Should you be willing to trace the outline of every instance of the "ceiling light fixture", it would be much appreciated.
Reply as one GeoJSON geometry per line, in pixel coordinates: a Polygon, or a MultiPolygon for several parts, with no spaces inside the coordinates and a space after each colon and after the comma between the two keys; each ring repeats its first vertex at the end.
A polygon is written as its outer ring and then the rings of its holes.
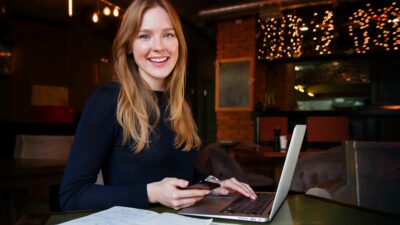
{"type": "Polygon", "coordinates": [[[119,17],[121,11],[121,7],[107,0],[98,0],[96,1],[97,5],[97,10],[94,14],[93,12],[92,21],[95,23],[97,23],[100,19],[103,13],[106,16],[110,16],[111,14],[111,9],[113,9],[112,13],[114,17],[119,17]],[[102,8],[102,14],[101,13],[100,8],[102,8]],[[103,5],[101,6],[100,7],[100,2],[103,5]]]}

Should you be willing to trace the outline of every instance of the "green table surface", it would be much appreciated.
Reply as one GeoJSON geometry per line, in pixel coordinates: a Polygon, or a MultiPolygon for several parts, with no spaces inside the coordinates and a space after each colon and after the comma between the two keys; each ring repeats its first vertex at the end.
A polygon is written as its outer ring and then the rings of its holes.
{"type": "MultiPolygon", "coordinates": [[[[366,225],[370,224],[373,225],[384,224],[382,225],[400,224],[400,217],[358,208],[329,201],[304,195],[294,195],[287,198],[274,218],[269,224],[278,225],[298,225],[302,224],[313,225],[359,225],[366,225]]],[[[72,213],[56,214],[50,215],[45,225],[51,225],[60,223],[91,214],[92,212],[74,212],[72,213]]],[[[230,220],[214,219],[213,222],[240,224],[261,224],[256,222],[247,222],[230,220]]],[[[163,207],[155,207],[150,209],[157,212],[173,212],[173,210],[163,207]]]]}

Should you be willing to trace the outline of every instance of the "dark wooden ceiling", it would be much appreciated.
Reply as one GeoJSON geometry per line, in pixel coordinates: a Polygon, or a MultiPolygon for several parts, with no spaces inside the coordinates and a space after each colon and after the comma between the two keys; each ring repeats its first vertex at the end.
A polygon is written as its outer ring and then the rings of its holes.
{"type": "MultiPolygon", "coordinates": [[[[0,4],[4,5],[8,14],[21,16],[45,18],[50,20],[63,21],[67,19],[68,5],[68,0],[0,0],[0,4]]],[[[197,15],[197,14],[200,9],[204,9],[212,7],[235,4],[239,2],[248,2],[250,1],[228,0],[171,0],[180,14],[185,17],[189,18],[197,15]]],[[[73,0],[74,10],[74,14],[80,14],[82,10],[87,10],[88,8],[95,9],[97,8],[97,0],[73,0]]],[[[109,0],[109,2],[113,3],[125,8],[130,4],[131,0],[109,0]]]]}
{"type": "MultiPolygon", "coordinates": [[[[97,2],[101,0],[73,0],[74,6],[74,15],[72,19],[68,16],[68,0],[0,0],[0,6],[5,8],[7,16],[39,21],[38,20],[48,23],[59,24],[63,25],[67,24],[72,20],[77,20],[90,26],[92,13],[97,10],[97,2]]],[[[361,1],[359,0],[171,0],[178,12],[184,20],[198,27],[207,33],[212,35],[214,27],[215,21],[205,19],[199,17],[199,10],[220,8],[235,5],[242,5],[247,3],[251,3],[259,1],[265,2],[268,4],[277,4],[298,5],[316,2],[330,2],[335,3],[347,1],[361,1]]],[[[107,18],[103,17],[103,22],[98,24],[98,26],[102,26],[102,29],[109,27],[115,28],[119,23],[118,19],[111,17],[107,18]]],[[[130,4],[131,0],[107,0],[124,8],[125,8],[130,4]]]]}
{"type": "MultiPolygon", "coordinates": [[[[64,25],[68,24],[71,19],[68,15],[68,0],[0,0],[0,7],[5,7],[7,17],[19,18],[53,24],[64,25]]],[[[244,1],[234,0],[171,0],[180,15],[187,21],[203,29],[208,33],[212,32],[210,27],[210,23],[200,21],[197,15],[198,15],[199,10],[226,5],[236,4],[244,1]]],[[[96,11],[97,7],[97,0],[73,0],[74,11],[73,20],[78,20],[82,23],[89,23],[86,25],[90,26],[92,13],[96,11]]],[[[119,24],[119,20],[111,17],[109,18],[103,18],[102,24],[97,25],[107,29],[110,27],[113,29],[119,24]]],[[[108,1],[125,9],[131,2],[131,0],[110,0],[108,1]]]]}

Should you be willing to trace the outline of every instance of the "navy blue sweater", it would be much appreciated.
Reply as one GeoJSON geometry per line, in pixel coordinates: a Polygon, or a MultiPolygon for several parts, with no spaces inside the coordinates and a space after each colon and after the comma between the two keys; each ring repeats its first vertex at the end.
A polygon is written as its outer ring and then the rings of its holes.
{"type": "Polygon", "coordinates": [[[142,208],[147,208],[149,204],[146,187],[148,183],[159,181],[166,177],[175,177],[191,181],[198,175],[194,171],[194,162],[197,151],[193,150],[186,152],[174,147],[175,133],[171,130],[169,122],[163,119],[166,108],[166,101],[163,92],[154,92],[158,100],[161,115],[160,120],[155,130],[150,136],[150,145],[137,154],[132,151],[129,145],[122,145],[122,127],[117,123],[116,115],[117,101],[120,87],[119,83],[114,82],[97,89],[86,104],[77,129],[73,145],[65,171],[60,190],[60,203],[62,210],[103,209],[118,205],[142,208]],[[101,168],[105,185],[99,185],[95,184],[98,173],[101,168]]]}

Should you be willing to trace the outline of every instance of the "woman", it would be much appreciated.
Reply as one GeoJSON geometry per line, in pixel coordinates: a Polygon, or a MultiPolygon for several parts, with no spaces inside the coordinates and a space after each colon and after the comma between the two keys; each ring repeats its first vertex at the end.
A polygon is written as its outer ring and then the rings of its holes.
{"type": "MultiPolygon", "coordinates": [[[[60,190],[60,203],[63,210],[94,209],[102,209],[117,205],[145,208],[151,203],[157,203],[176,209],[191,206],[208,194],[209,190],[185,189],[189,183],[201,178],[193,167],[197,149],[200,145],[200,140],[196,132],[196,127],[188,105],[184,97],[184,89],[187,54],[186,45],[179,19],[175,11],[167,0],[135,0],[127,10],[115,39],[113,49],[115,70],[119,81],[98,89],[88,101],[78,126],[73,145],[60,190]],[[105,185],[94,184],[101,168],[105,185]]],[[[223,181],[213,180],[222,186],[213,190],[213,194],[226,194],[230,191],[236,191],[252,198],[256,197],[253,191],[248,185],[231,178],[223,181]]]]}

